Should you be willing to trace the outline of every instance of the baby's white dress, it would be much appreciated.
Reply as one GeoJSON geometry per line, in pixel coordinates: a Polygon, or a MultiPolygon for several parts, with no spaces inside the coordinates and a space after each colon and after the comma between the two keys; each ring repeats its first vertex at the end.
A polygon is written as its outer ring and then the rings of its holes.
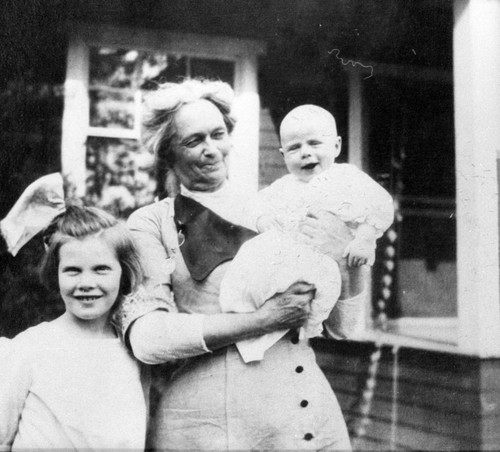
{"type": "MultiPolygon", "coordinates": [[[[309,183],[301,181],[291,174],[282,177],[259,193],[264,211],[278,219],[283,224],[284,232],[274,230],[268,231],[246,242],[232,261],[221,284],[220,302],[223,312],[251,312],[256,310],[271,296],[286,289],[297,280],[316,285],[317,292],[312,304],[310,316],[302,329],[302,334],[308,338],[321,335],[323,329],[322,324],[328,317],[340,294],[341,278],[338,264],[325,254],[302,243],[296,232],[300,223],[309,211],[326,210],[338,216],[350,229],[354,238],[358,224],[367,223],[374,227],[378,238],[392,224],[394,214],[392,198],[379,184],[351,164],[334,164],[331,168],[314,177],[309,183]]],[[[259,337],[240,341],[236,345],[245,362],[263,359],[265,352],[287,332],[279,331],[259,337]]]]}

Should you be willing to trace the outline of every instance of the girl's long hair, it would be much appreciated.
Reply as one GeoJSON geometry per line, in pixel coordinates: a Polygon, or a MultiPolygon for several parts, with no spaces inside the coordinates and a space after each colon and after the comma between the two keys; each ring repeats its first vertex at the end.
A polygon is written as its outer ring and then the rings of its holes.
{"type": "Polygon", "coordinates": [[[84,207],[76,205],[69,205],[65,211],[57,216],[45,230],[44,235],[44,241],[47,249],[40,267],[40,281],[50,290],[59,291],[58,272],[60,257],[59,252],[62,245],[72,240],[83,240],[89,237],[96,236],[103,239],[114,251],[122,269],[119,295],[123,296],[134,292],[143,279],[144,275],[139,253],[130,232],[123,223],[119,222],[115,217],[100,209],[93,207],[84,207]]]}

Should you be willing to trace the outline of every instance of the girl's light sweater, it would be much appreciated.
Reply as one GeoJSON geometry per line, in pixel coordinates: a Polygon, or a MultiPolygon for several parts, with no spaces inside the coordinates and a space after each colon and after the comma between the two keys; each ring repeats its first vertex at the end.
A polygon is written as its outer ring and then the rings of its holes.
{"type": "Polygon", "coordinates": [[[94,339],[82,339],[71,335],[55,322],[48,322],[28,329],[11,340],[0,339],[0,450],[41,449],[57,448],[64,449],[144,449],[147,416],[145,398],[141,382],[139,367],[118,338],[94,339]]]}

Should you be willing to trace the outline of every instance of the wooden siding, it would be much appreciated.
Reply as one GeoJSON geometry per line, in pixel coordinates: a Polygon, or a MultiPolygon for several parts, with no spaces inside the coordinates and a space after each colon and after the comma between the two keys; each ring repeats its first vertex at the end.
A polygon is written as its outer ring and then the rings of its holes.
{"type": "MultiPolygon", "coordinates": [[[[395,355],[391,347],[383,347],[377,371],[375,377],[370,409],[367,416],[362,416],[363,393],[366,389],[371,354],[376,350],[373,344],[318,340],[314,342],[318,362],[331,384],[341,405],[350,430],[354,450],[461,450],[500,449],[500,360],[483,361],[478,358],[402,348],[395,355]],[[359,425],[364,425],[364,432],[359,429],[359,425]]],[[[364,395],[370,395],[370,389],[364,395]]]]}
{"type": "Polygon", "coordinates": [[[259,173],[259,189],[266,187],[280,177],[287,173],[282,157],[279,151],[280,145],[277,132],[268,109],[261,109],[260,118],[259,173]]]}

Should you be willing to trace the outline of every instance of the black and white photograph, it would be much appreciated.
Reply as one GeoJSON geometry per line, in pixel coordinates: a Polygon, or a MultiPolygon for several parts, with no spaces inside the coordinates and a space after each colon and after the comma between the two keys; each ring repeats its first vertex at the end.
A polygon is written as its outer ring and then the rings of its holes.
{"type": "Polygon", "coordinates": [[[278,451],[443,451],[500,450],[500,0],[4,0],[0,22],[0,451],[278,451]]]}

